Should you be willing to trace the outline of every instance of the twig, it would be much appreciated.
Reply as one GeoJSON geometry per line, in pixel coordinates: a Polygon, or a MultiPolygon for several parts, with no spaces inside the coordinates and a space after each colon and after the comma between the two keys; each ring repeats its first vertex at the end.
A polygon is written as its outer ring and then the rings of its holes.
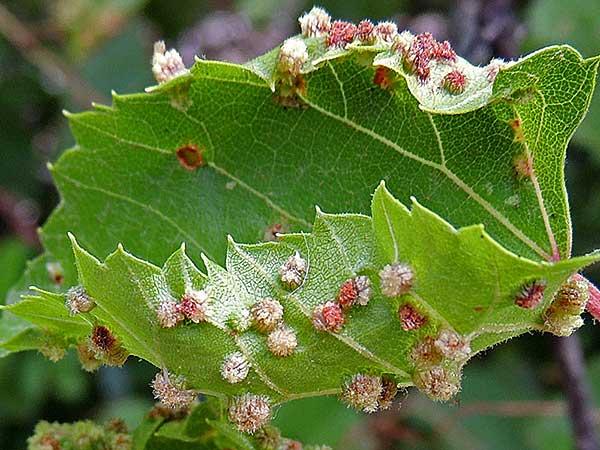
{"type": "Polygon", "coordinates": [[[589,299],[586,305],[587,310],[596,320],[600,320],[600,291],[595,285],[580,274],[576,274],[572,277],[579,281],[583,281],[588,285],[589,299]]]}
{"type": "Polygon", "coordinates": [[[563,338],[555,338],[555,348],[558,360],[563,376],[563,383],[567,396],[569,413],[574,431],[576,448],[580,450],[600,450],[596,433],[595,413],[591,399],[590,389],[585,374],[585,365],[579,337],[575,335],[563,338]]]}
{"type": "Polygon", "coordinates": [[[77,104],[85,108],[89,107],[91,102],[109,103],[110,99],[94,89],[68,64],[57,55],[43,46],[34,33],[4,6],[0,3],[0,35],[4,36],[22,55],[25,59],[38,68],[47,79],[61,90],[67,88],[73,99],[77,104]]]}

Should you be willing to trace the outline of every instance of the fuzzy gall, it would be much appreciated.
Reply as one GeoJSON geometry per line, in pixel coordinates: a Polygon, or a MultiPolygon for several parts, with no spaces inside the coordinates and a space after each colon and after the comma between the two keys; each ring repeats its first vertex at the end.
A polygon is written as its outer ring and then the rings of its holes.
{"type": "Polygon", "coordinates": [[[381,291],[384,296],[391,298],[405,294],[412,288],[414,280],[414,274],[411,268],[407,264],[397,263],[387,265],[379,272],[381,291]]]}
{"type": "Polygon", "coordinates": [[[268,423],[271,417],[271,410],[269,398],[263,395],[258,395],[247,393],[233,399],[229,408],[228,416],[230,421],[235,425],[239,431],[252,434],[268,423]]]}
{"type": "Polygon", "coordinates": [[[280,270],[280,279],[285,287],[292,290],[297,288],[302,284],[307,267],[307,263],[305,259],[302,258],[298,252],[288,258],[282,266],[280,270]]]}
{"type": "Polygon", "coordinates": [[[327,303],[317,305],[314,309],[312,315],[312,319],[313,327],[318,331],[327,331],[337,333],[341,330],[345,322],[345,317],[342,308],[336,303],[332,301],[325,302],[327,303]]]}
{"type": "Polygon", "coordinates": [[[257,329],[262,332],[269,332],[273,330],[283,318],[283,308],[281,304],[278,300],[270,298],[264,298],[259,300],[252,306],[251,311],[252,322],[257,329]]]}

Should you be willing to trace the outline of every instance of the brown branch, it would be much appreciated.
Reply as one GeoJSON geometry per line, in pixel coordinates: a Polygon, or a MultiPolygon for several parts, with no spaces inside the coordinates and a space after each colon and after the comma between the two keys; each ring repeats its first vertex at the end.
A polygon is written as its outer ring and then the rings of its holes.
{"type": "Polygon", "coordinates": [[[79,73],[57,55],[43,46],[34,33],[4,6],[0,3],[0,35],[4,36],[21,54],[25,59],[38,68],[48,80],[61,90],[67,89],[76,103],[85,108],[89,107],[91,102],[109,103],[110,99],[97,91],[84,80],[79,73]]]}
{"type": "Polygon", "coordinates": [[[600,450],[596,430],[597,420],[591,397],[590,388],[585,373],[585,364],[580,341],[577,335],[562,338],[555,338],[555,348],[557,357],[563,377],[563,384],[567,396],[569,413],[574,431],[576,449],[581,450],[600,450]]]}

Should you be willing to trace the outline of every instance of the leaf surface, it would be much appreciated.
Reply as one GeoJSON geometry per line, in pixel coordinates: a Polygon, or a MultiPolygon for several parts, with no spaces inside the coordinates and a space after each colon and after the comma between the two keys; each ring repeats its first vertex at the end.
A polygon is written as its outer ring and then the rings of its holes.
{"type": "MultiPolygon", "coordinates": [[[[64,153],[51,170],[63,200],[42,230],[47,260],[61,262],[65,285],[55,286],[39,261],[24,279],[35,279],[38,287],[56,291],[75,284],[77,276],[66,232],[74,232],[83,247],[97,256],[109,253],[119,242],[148,263],[161,264],[184,241],[192,264],[202,267],[201,253],[221,265],[226,259],[225,235],[229,234],[240,242],[254,242],[272,236],[272,230],[309,231],[317,202],[326,211],[368,213],[370,194],[382,179],[397,199],[407,204],[412,197],[456,228],[482,223],[491,237],[506,250],[536,262],[570,257],[572,235],[563,175],[566,144],[586,112],[594,86],[598,58],[584,59],[569,46],[551,46],[501,68],[496,78],[489,76],[490,68],[475,67],[459,57],[455,63],[434,64],[428,83],[420,82],[389,45],[351,45],[344,49],[327,49],[322,39],[304,38],[310,56],[301,71],[303,88],[297,92],[297,108],[282,105],[277,64],[278,48],[244,66],[199,60],[188,74],[143,94],[114,95],[112,107],[96,105],[93,111],[68,115],[78,146],[64,153]],[[451,94],[440,87],[440,79],[451,69],[465,72],[469,83],[463,94],[451,94]],[[183,167],[175,154],[184,146],[193,146],[201,152],[205,164],[193,171],[183,167]],[[534,175],[524,179],[515,176],[515,156],[531,155],[534,175]],[[390,68],[388,88],[374,82],[379,67],[390,68]]],[[[0,324],[4,342],[30,330],[22,321],[18,327],[0,324]]],[[[23,292],[29,284],[20,283],[14,292],[23,292]]],[[[7,313],[2,321],[16,320],[7,313]]],[[[349,227],[359,227],[359,218],[349,227]]]]}
{"type": "MultiPolygon", "coordinates": [[[[198,270],[182,248],[171,256],[161,268],[131,255],[121,247],[102,263],[72,240],[80,282],[98,306],[87,314],[87,322],[102,324],[111,330],[130,353],[186,378],[189,386],[203,393],[220,396],[233,396],[248,392],[267,395],[277,403],[304,397],[338,393],[349,375],[361,372],[392,375],[400,385],[411,385],[416,368],[411,352],[427,335],[435,338],[442,329],[455,331],[471,345],[469,357],[504,340],[531,330],[544,330],[543,314],[558,287],[575,272],[600,258],[597,254],[550,263],[528,260],[505,250],[479,225],[456,229],[415,200],[410,211],[381,186],[373,196],[373,218],[361,215],[329,215],[318,211],[312,233],[283,235],[280,242],[246,245],[229,242],[225,269],[205,257],[206,275],[198,270]],[[346,322],[340,332],[317,332],[313,326],[312,315],[315,306],[336,298],[343,281],[358,275],[368,275],[374,295],[367,306],[355,306],[346,315],[346,322]],[[244,322],[253,304],[265,296],[277,299],[284,307],[284,323],[296,332],[298,345],[290,357],[275,357],[268,349],[266,336],[244,322]],[[191,289],[209,292],[209,319],[207,323],[186,323],[170,328],[162,328],[157,317],[158,306],[166,299],[178,301],[191,289]],[[415,273],[414,287],[405,295],[389,299],[381,294],[379,272],[385,265],[398,261],[408,263],[415,273]],[[280,280],[280,267],[296,251],[306,259],[307,267],[302,285],[293,291],[287,290],[280,280]],[[221,368],[226,356],[240,351],[252,365],[250,373],[241,383],[231,384],[221,376],[221,368]],[[515,305],[515,297],[524,285],[533,280],[544,281],[547,290],[542,303],[532,310],[515,305]],[[426,325],[406,332],[398,317],[399,307],[407,304],[416,307],[426,318],[426,325]]],[[[10,306],[12,313],[40,322],[25,299],[26,307],[10,306]]],[[[43,294],[36,300],[38,310],[45,310],[44,301],[59,300],[57,295],[43,294]]]]}

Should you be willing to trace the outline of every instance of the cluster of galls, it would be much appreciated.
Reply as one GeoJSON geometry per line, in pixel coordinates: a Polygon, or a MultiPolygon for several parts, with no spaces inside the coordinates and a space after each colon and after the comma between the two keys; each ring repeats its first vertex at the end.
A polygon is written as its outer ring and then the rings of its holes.
{"type": "Polygon", "coordinates": [[[589,288],[585,281],[575,279],[572,279],[562,284],[543,316],[544,320],[544,329],[549,332],[559,336],[568,336],[584,324],[581,315],[589,299],[589,288]]]}
{"type": "MultiPolygon", "coordinates": [[[[252,306],[251,311],[252,324],[260,333],[268,333],[267,340],[267,349],[274,355],[278,357],[286,357],[293,354],[297,346],[297,339],[295,331],[283,322],[283,307],[278,300],[270,298],[263,298],[258,301],[252,306]]],[[[296,260],[295,255],[292,259],[296,260]]]]}
{"type": "Polygon", "coordinates": [[[156,314],[161,327],[166,328],[174,327],[186,319],[194,323],[200,323],[208,320],[209,314],[209,298],[208,293],[204,290],[187,289],[179,302],[171,299],[164,299],[160,301],[156,314]]]}
{"type": "Polygon", "coordinates": [[[381,22],[375,25],[370,20],[363,20],[357,25],[350,22],[339,20],[332,21],[328,13],[320,7],[313,7],[310,11],[299,18],[302,35],[305,37],[318,38],[325,38],[327,47],[335,47],[342,48],[351,43],[357,38],[360,43],[371,45],[377,42],[388,43],[392,43],[398,34],[397,25],[391,22],[381,22]]]}
{"type": "Polygon", "coordinates": [[[188,73],[189,72],[186,68],[180,55],[174,48],[167,51],[164,41],[157,41],[154,45],[154,51],[152,61],[152,71],[155,78],[158,83],[161,84],[165,83],[177,77],[188,73]]]}
{"type": "Polygon", "coordinates": [[[313,327],[318,331],[326,331],[334,333],[339,333],[343,327],[345,320],[345,313],[355,306],[366,306],[371,298],[372,292],[369,278],[364,275],[360,275],[347,280],[342,284],[335,300],[330,300],[324,303],[318,305],[313,309],[312,316],[313,327]]]}
{"type": "Polygon", "coordinates": [[[80,343],[77,347],[78,355],[83,368],[87,371],[91,372],[97,369],[100,365],[115,366],[122,366],[129,355],[127,351],[116,338],[109,329],[101,325],[96,325],[93,329],[91,334],[84,343],[80,343]]]}
{"type": "Polygon", "coordinates": [[[353,376],[345,385],[341,397],[348,406],[364,412],[371,413],[381,410],[388,409],[391,405],[398,392],[397,383],[391,376],[386,375],[380,376],[360,373],[353,376]]]}
{"type": "Polygon", "coordinates": [[[436,337],[428,336],[417,343],[413,350],[411,357],[415,367],[413,375],[413,381],[416,387],[434,400],[446,401],[455,396],[460,389],[460,380],[462,367],[471,353],[470,343],[455,331],[448,329],[441,329],[436,337]]]}
{"type": "Polygon", "coordinates": [[[53,422],[41,421],[36,425],[34,435],[28,439],[28,450],[55,450],[78,449],[99,449],[122,450],[132,450],[133,446],[132,437],[128,432],[126,426],[121,419],[114,419],[102,426],[87,420],[64,424],[53,422]]]}

